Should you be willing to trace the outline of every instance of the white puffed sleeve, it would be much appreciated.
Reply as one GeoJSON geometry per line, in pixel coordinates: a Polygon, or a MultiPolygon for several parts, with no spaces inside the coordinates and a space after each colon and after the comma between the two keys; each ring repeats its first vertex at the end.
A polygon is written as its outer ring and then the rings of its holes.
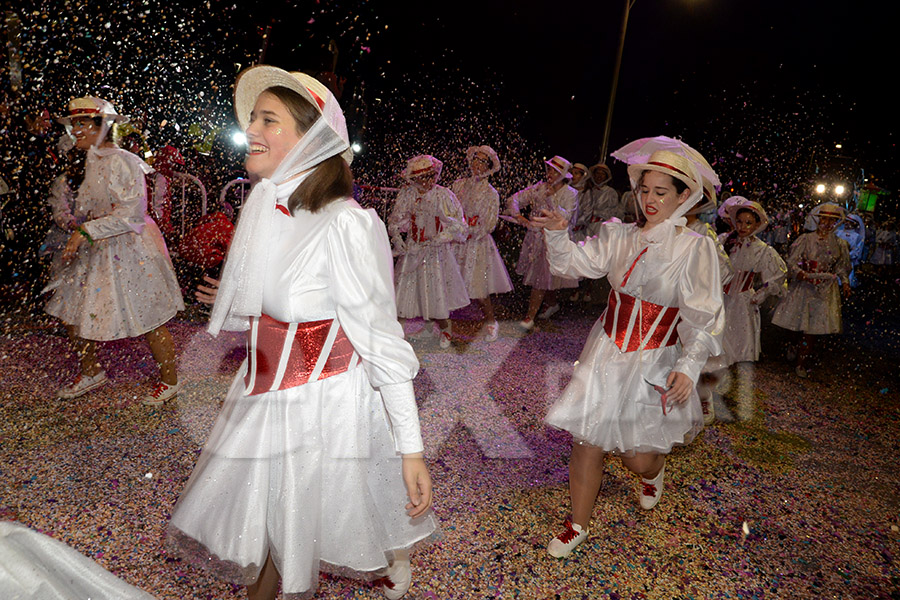
{"type": "Polygon", "coordinates": [[[458,242],[465,242],[468,234],[468,227],[464,217],[462,206],[454,193],[449,188],[442,188],[440,196],[440,214],[438,215],[441,225],[441,229],[438,235],[438,242],[440,243],[453,241],[458,242]]]}
{"type": "Polygon", "coordinates": [[[410,223],[411,206],[416,197],[415,191],[410,187],[406,187],[401,189],[396,198],[390,215],[388,218],[388,228],[390,235],[390,239],[393,245],[395,254],[402,254],[406,252],[406,245],[400,233],[408,231],[410,223]]]}
{"type": "Polygon", "coordinates": [[[756,270],[759,274],[761,281],[761,287],[752,295],[752,302],[759,304],[769,296],[781,297],[787,291],[787,267],[783,259],[771,246],[765,245],[759,257],[759,261],[756,270]]]}
{"type": "Polygon", "coordinates": [[[113,207],[111,214],[85,222],[82,226],[93,239],[97,240],[130,233],[140,234],[146,224],[146,186],[143,172],[137,165],[117,153],[101,159],[105,164],[89,173],[93,176],[101,176],[107,178],[107,190],[113,207]]]}
{"type": "Polygon", "coordinates": [[[334,219],[327,237],[328,263],[332,278],[332,290],[338,321],[358,354],[373,386],[380,389],[391,424],[397,450],[404,454],[420,452],[423,448],[412,381],[418,370],[419,364],[413,349],[403,336],[403,329],[397,320],[390,247],[384,225],[372,210],[346,209],[334,219]]]}
{"type": "Polygon", "coordinates": [[[682,354],[672,370],[685,373],[695,384],[708,357],[722,354],[722,335],[725,321],[723,305],[723,297],[717,252],[713,240],[706,236],[701,236],[691,250],[684,270],[680,277],[678,289],[680,320],[676,328],[682,345],[682,354]]]}
{"type": "Polygon", "coordinates": [[[622,232],[623,225],[618,222],[607,222],[602,225],[597,235],[580,243],[571,242],[567,230],[544,230],[545,243],[547,247],[547,255],[551,273],[557,276],[572,278],[584,277],[598,279],[606,276],[611,267],[610,262],[613,257],[616,240],[622,232]]]}
{"type": "Polygon", "coordinates": [[[48,198],[48,204],[50,205],[53,219],[57,226],[62,229],[68,231],[71,225],[76,222],[72,209],[73,194],[68,184],[68,177],[64,174],[57,177],[53,182],[50,189],[50,194],[48,198]]]}

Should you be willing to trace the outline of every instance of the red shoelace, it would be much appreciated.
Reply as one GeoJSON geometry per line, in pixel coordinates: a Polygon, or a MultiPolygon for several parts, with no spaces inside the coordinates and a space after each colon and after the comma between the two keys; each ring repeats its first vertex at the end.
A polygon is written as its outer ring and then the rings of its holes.
{"type": "Polygon", "coordinates": [[[565,544],[569,543],[574,538],[579,535],[579,532],[575,530],[571,522],[567,521],[566,520],[565,525],[566,530],[556,537],[565,544]]]}
{"type": "Polygon", "coordinates": [[[643,489],[643,495],[652,497],[656,496],[657,490],[655,484],[647,483],[642,481],[643,489]]]}
{"type": "Polygon", "coordinates": [[[159,382],[150,394],[154,399],[159,399],[163,392],[167,390],[169,386],[162,382],[159,382]]]}
{"type": "Polygon", "coordinates": [[[395,585],[393,581],[388,576],[384,576],[373,580],[373,584],[376,588],[379,587],[384,587],[390,589],[394,589],[395,585]]]}

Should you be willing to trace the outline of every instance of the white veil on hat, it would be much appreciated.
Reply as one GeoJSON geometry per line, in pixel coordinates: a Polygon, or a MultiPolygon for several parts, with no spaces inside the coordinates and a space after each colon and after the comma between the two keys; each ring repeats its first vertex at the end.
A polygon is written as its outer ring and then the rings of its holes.
{"type": "Polygon", "coordinates": [[[246,330],[249,326],[249,317],[262,315],[262,277],[268,257],[278,186],[295,184],[297,175],[306,178],[319,163],[338,154],[349,163],[352,158],[344,116],[337,101],[328,89],[312,77],[302,73],[291,73],[271,66],[259,65],[247,69],[239,74],[235,86],[235,111],[239,122],[245,129],[249,122],[249,115],[259,95],[270,87],[281,86],[294,90],[317,108],[321,115],[281,162],[271,177],[262,179],[255,185],[241,211],[240,216],[223,270],[221,281],[207,330],[215,336],[222,329],[236,331],[246,330]]]}

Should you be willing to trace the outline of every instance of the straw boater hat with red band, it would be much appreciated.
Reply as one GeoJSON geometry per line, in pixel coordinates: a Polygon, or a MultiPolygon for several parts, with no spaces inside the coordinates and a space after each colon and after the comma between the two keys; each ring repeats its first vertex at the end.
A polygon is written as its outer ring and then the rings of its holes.
{"type": "Polygon", "coordinates": [[[68,103],[68,114],[57,119],[57,122],[67,126],[71,126],[71,120],[80,117],[95,118],[99,117],[117,124],[125,123],[129,120],[127,116],[119,115],[111,103],[103,99],[91,96],[86,96],[73,99],[68,103]]]}
{"type": "Polygon", "coordinates": [[[823,216],[835,218],[837,221],[836,226],[846,219],[846,214],[844,208],[834,203],[829,202],[825,202],[812,209],[808,215],[805,224],[805,228],[809,230],[818,230],[819,218],[823,216]]]}
{"type": "Polygon", "coordinates": [[[436,174],[436,179],[440,177],[443,164],[441,161],[430,155],[419,155],[409,160],[401,175],[405,179],[408,181],[416,177],[432,173],[436,174]]]}
{"type": "Polygon", "coordinates": [[[732,224],[735,223],[739,211],[744,210],[748,210],[756,214],[759,219],[759,226],[753,232],[754,235],[761,233],[767,227],[768,221],[767,215],[761,204],[757,202],[748,200],[739,196],[729,198],[729,202],[737,197],[738,201],[730,202],[724,207],[724,211],[732,224]]]}
{"type": "Polygon", "coordinates": [[[703,188],[702,180],[689,160],[683,156],[669,151],[661,150],[653,153],[646,163],[630,164],[627,169],[630,178],[636,188],[643,172],[649,170],[667,174],[685,183],[692,193],[702,192],[703,188]]]}
{"type": "Polygon", "coordinates": [[[491,175],[499,171],[501,167],[501,163],[497,154],[490,146],[484,145],[480,146],[472,146],[467,149],[466,154],[467,162],[469,165],[478,153],[485,155],[491,164],[485,176],[491,175]]]}
{"type": "Polygon", "coordinates": [[[569,172],[571,168],[571,162],[558,155],[544,162],[549,166],[553,168],[560,173],[563,177],[571,178],[571,174],[569,172]]]}
{"type": "Polygon", "coordinates": [[[259,65],[245,69],[239,74],[235,83],[234,96],[234,104],[235,114],[242,129],[246,130],[249,125],[250,115],[260,94],[270,87],[285,87],[297,93],[315,107],[322,115],[328,125],[346,144],[346,149],[340,154],[349,165],[352,161],[353,153],[350,147],[345,118],[337,102],[328,88],[314,77],[301,72],[289,72],[276,67],[265,65],[259,65]]]}

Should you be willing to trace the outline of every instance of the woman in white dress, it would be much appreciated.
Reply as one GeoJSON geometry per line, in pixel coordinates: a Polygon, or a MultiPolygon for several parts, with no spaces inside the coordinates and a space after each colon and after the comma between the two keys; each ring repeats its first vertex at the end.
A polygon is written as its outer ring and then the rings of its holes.
{"type": "Polygon", "coordinates": [[[786,263],[792,278],[787,293],[776,308],[772,320],[773,324],[800,333],[801,338],[796,350],[797,361],[795,371],[798,376],[804,378],[808,377],[807,359],[814,349],[818,336],[842,332],[841,305],[841,290],[846,298],[852,292],[849,283],[850,261],[848,243],[835,235],[836,226],[846,217],[842,206],[831,203],[823,203],[813,209],[808,217],[816,231],[803,234],[792,244],[786,263]]]}
{"type": "Polygon", "coordinates": [[[550,266],[555,276],[609,278],[612,288],[607,309],[593,328],[568,386],[546,416],[549,425],[569,431],[574,437],[569,469],[569,486],[573,520],[549,543],[548,552],[555,557],[565,557],[587,537],[589,523],[602,478],[606,454],[618,455],[627,468],[641,477],[640,506],[651,510],[662,496],[665,460],[674,445],[688,444],[702,428],[702,413],[695,385],[707,357],[721,352],[720,338],[724,320],[717,254],[712,240],[688,230],[682,215],[702,197],[701,179],[693,162],[684,156],[666,150],[654,152],[647,161],[627,167],[646,222],[642,226],[614,221],[603,224],[597,236],[580,245],[569,241],[566,230],[567,217],[557,211],[532,219],[544,228],[550,266]]]}
{"type": "Polygon", "coordinates": [[[487,179],[500,169],[500,161],[495,151],[488,146],[472,146],[467,150],[466,155],[471,173],[470,177],[457,179],[450,187],[462,206],[468,228],[468,236],[466,242],[456,245],[456,256],[470,297],[478,303],[484,313],[486,332],[485,338],[489,343],[498,339],[499,327],[495,317],[491,295],[510,292],[512,285],[507,270],[491,234],[496,227],[499,213],[499,194],[487,179]]]}
{"type": "Polygon", "coordinates": [[[112,140],[112,126],[125,121],[107,101],[93,97],[82,97],[69,102],[69,115],[58,120],[71,129],[76,141],[76,149],[86,153],[83,180],[78,188],[72,222],[74,226],[62,254],[63,266],[44,290],[54,292],[44,310],[63,321],[80,362],[81,372],[74,382],[57,391],[60,398],[76,398],[106,383],[108,377],[96,358],[96,341],[107,341],[144,335],[159,366],[161,380],[143,400],[144,404],[158,405],[174,397],[179,390],[173,341],[165,325],[185,305],[160,231],[148,215],[145,174],[152,170],[138,156],[117,147],[112,140]]]}
{"type": "Polygon", "coordinates": [[[526,316],[519,324],[525,330],[533,330],[535,317],[546,319],[560,310],[555,291],[564,288],[577,288],[579,280],[555,275],[550,270],[541,229],[520,213],[528,207],[531,215],[539,215],[543,211],[558,211],[568,220],[570,229],[576,213],[576,190],[568,185],[570,164],[567,160],[559,156],[555,156],[546,162],[545,180],[519,191],[507,200],[507,213],[528,229],[522,244],[516,272],[523,276],[523,283],[531,288],[526,316]],[[548,308],[538,314],[546,298],[548,308]]]}
{"type": "Polygon", "coordinates": [[[471,302],[454,253],[453,243],[465,241],[468,230],[461,205],[452,191],[437,184],[443,163],[430,155],[420,155],[409,160],[402,176],[411,184],[400,190],[388,221],[388,226],[395,254],[399,255],[396,266],[397,311],[401,318],[423,318],[426,322],[423,334],[429,336],[432,331],[431,319],[439,325],[440,348],[450,348],[452,333],[450,311],[466,306],[471,302]]]}
{"type": "Polygon", "coordinates": [[[315,592],[320,569],[377,579],[387,598],[401,598],[410,586],[409,547],[431,536],[437,527],[430,513],[431,481],[425,463],[412,382],[419,364],[397,321],[387,232],[374,211],[362,209],[351,197],[350,151],[343,114],[330,90],[310,76],[261,65],[242,71],[235,85],[235,112],[248,137],[247,171],[259,179],[242,210],[210,318],[209,331],[248,329],[248,358],[236,376],[205,447],[173,513],[168,532],[170,544],[225,577],[247,585],[250,599],[274,599],[280,574],[285,599],[307,597],[315,592]]]}
{"type": "Polygon", "coordinates": [[[760,204],[754,201],[729,203],[726,209],[729,220],[735,227],[734,232],[720,235],[720,240],[729,255],[734,272],[733,278],[724,286],[724,299],[726,326],[723,341],[726,366],[745,361],[756,362],[760,353],[760,317],[759,306],[769,296],[782,296],[786,290],[787,266],[775,250],[757,237],[766,227],[768,223],[766,212],[760,204]]]}

